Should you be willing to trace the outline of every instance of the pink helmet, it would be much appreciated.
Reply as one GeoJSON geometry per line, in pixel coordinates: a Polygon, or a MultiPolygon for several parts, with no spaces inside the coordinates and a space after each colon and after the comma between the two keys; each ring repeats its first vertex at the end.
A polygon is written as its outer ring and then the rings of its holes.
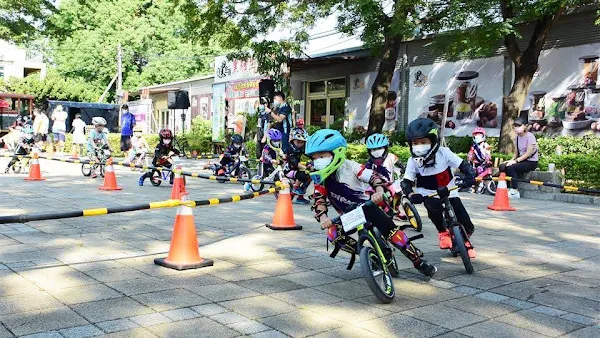
{"type": "Polygon", "coordinates": [[[477,127],[473,130],[472,135],[473,137],[476,134],[483,134],[481,135],[486,136],[486,132],[484,128],[481,127],[477,127]]]}

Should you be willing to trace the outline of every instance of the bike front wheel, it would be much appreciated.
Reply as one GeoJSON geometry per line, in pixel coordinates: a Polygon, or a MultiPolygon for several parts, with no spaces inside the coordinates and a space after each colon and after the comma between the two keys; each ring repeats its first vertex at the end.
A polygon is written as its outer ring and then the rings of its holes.
{"type": "Polygon", "coordinates": [[[486,188],[487,193],[493,196],[495,196],[496,195],[497,183],[496,181],[490,180],[491,181],[487,182],[485,186],[486,188]]]}
{"type": "Polygon", "coordinates": [[[422,221],[417,209],[416,208],[413,203],[412,203],[407,199],[405,199],[403,205],[402,205],[408,220],[411,225],[416,231],[421,232],[422,230],[422,221]]]}
{"type": "Polygon", "coordinates": [[[451,227],[451,231],[454,245],[458,252],[461,257],[464,266],[468,274],[472,274],[474,270],[469,256],[467,248],[465,244],[465,238],[463,234],[462,227],[459,225],[455,225],[451,227]]]}
{"type": "MultiPolygon", "coordinates": [[[[250,179],[252,176],[250,171],[247,167],[243,166],[241,166],[238,170],[238,178],[245,179],[250,179]]],[[[242,186],[243,185],[247,182],[241,182],[242,186]]]]}
{"type": "Polygon", "coordinates": [[[362,272],[367,284],[376,297],[383,303],[390,303],[395,296],[395,289],[392,281],[392,277],[389,270],[384,268],[384,265],[381,259],[375,250],[368,246],[364,246],[360,251],[360,260],[362,272]]]}
{"type": "Polygon", "coordinates": [[[99,172],[102,178],[103,177],[105,176],[105,166],[104,164],[100,164],[98,165],[99,169],[99,172]]]}
{"type": "Polygon", "coordinates": [[[153,170],[150,176],[150,181],[152,185],[156,187],[160,186],[162,182],[161,173],[161,172],[157,170],[153,170]]]}

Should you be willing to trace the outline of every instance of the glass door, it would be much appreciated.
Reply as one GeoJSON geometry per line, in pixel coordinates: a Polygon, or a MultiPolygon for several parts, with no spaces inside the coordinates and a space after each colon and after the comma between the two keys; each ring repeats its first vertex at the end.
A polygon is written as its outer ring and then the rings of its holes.
{"type": "Polygon", "coordinates": [[[310,99],[309,106],[309,111],[310,121],[309,125],[320,126],[318,127],[325,128],[327,125],[327,98],[320,98],[318,99],[310,99]]]}
{"type": "Polygon", "coordinates": [[[343,131],[345,116],[345,109],[346,97],[338,97],[336,98],[332,98],[328,99],[329,103],[329,112],[328,121],[329,123],[328,128],[335,129],[341,131],[343,131]]]}

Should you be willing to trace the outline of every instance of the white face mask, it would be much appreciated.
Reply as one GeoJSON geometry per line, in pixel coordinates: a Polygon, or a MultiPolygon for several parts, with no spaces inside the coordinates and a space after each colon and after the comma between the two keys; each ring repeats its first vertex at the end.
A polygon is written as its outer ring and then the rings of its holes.
{"type": "Polygon", "coordinates": [[[374,158],[378,158],[382,157],[385,152],[385,149],[381,148],[383,149],[379,149],[371,151],[370,153],[374,158]]]}
{"type": "Polygon", "coordinates": [[[333,158],[334,157],[323,157],[325,158],[320,158],[316,159],[313,161],[313,165],[316,170],[321,170],[327,167],[332,162],[333,158]]]}
{"type": "Polygon", "coordinates": [[[171,143],[171,139],[163,139],[163,143],[166,145],[169,145],[171,143]]]}
{"type": "Polygon", "coordinates": [[[235,143],[234,146],[234,147],[239,149],[241,146],[241,144],[239,144],[235,143]]]}
{"type": "Polygon", "coordinates": [[[474,138],[474,142],[478,144],[484,141],[484,137],[482,136],[477,136],[475,137],[474,138]]]}
{"type": "Polygon", "coordinates": [[[271,142],[272,146],[276,148],[279,148],[280,146],[280,142],[278,141],[274,142],[271,142]]]}
{"type": "Polygon", "coordinates": [[[421,157],[425,156],[429,152],[431,148],[431,144],[422,144],[420,145],[413,145],[412,148],[413,152],[415,155],[416,156],[421,157]]]}

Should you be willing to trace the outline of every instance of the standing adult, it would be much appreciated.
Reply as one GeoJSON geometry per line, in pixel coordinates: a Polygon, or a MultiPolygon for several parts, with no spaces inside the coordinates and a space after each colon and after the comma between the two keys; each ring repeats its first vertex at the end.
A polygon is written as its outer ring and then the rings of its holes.
{"type": "MultiPolygon", "coordinates": [[[[536,138],[532,133],[526,131],[526,122],[524,118],[519,117],[515,119],[513,124],[516,135],[515,144],[515,151],[511,160],[504,162],[500,165],[500,171],[506,173],[507,176],[517,178],[521,175],[536,169],[538,164],[538,150],[536,138]]],[[[509,192],[509,198],[520,198],[520,194],[518,190],[518,181],[512,180],[508,183],[510,187],[509,192]]]]}
{"type": "Polygon", "coordinates": [[[62,105],[58,105],[54,110],[51,117],[53,121],[52,129],[53,135],[53,141],[57,146],[56,150],[59,156],[64,154],[64,146],[66,138],[66,121],[68,117],[67,112],[63,109],[62,105]]]}
{"type": "Polygon", "coordinates": [[[85,130],[86,124],[81,118],[81,114],[76,114],[74,119],[72,123],[73,143],[73,147],[78,147],[79,154],[83,156],[83,149],[87,142],[85,135],[85,130]]]}
{"type": "Polygon", "coordinates": [[[270,118],[270,114],[265,111],[267,101],[262,98],[257,108],[258,120],[256,138],[257,142],[256,143],[256,158],[258,159],[262,156],[262,152],[266,143],[266,139],[268,130],[270,126],[271,119],[270,118]]]}
{"type": "Polygon", "coordinates": [[[282,149],[284,153],[288,151],[289,143],[289,136],[292,125],[292,111],[290,107],[285,100],[285,95],[281,91],[277,91],[274,95],[274,108],[273,110],[267,107],[265,109],[270,115],[274,122],[273,128],[278,129],[282,134],[282,149]]]}
{"type": "Polygon", "coordinates": [[[130,113],[127,104],[123,104],[121,108],[122,111],[121,116],[121,134],[120,147],[121,151],[126,152],[130,150],[132,146],[131,142],[131,138],[133,134],[133,129],[136,123],[134,115],[130,113]]]}
{"type": "Polygon", "coordinates": [[[34,130],[34,140],[37,148],[44,149],[44,145],[47,140],[47,136],[49,127],[49,119],[45,113],[36,108],[33,112],[34,116],[34,122],[33,126],[34,130]]]}

